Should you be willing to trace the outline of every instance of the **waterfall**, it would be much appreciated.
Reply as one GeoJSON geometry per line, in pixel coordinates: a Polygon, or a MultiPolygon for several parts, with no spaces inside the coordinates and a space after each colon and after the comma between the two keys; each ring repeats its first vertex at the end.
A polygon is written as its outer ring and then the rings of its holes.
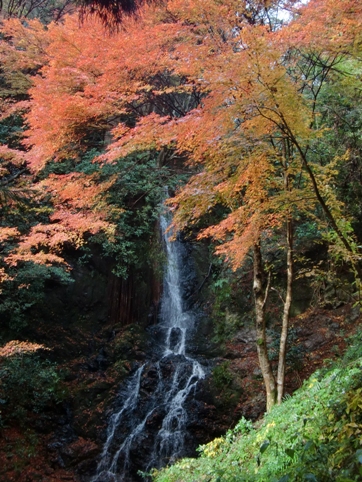
{"type": "Polygon", "coordinates": [[[192,313],[184,308],[181,272],[181,255],[182,245],[179,240],[171,241],[172,232],[168,232],[169,220],[167,213],[161,216],[160,221],[166,256],[166,263],[163,282],[160,319],[158,328],[161,340],[161,349],[156,350],[156,360],[146,363],[138,368],[120,393],[123,403],[119,410],[114,413],[110,419],[105,442],[96,473],[90,482],[130,482],[138,479],[131,471],[133,459],[140,457],[137,448],[142,447],[145,452],[139,464],[145,471],[171,463],[185,454],[185,441],[188,436],[187,427],[188,415],[185,405],[186,400],[195,392],[198,382],[205,377],[205,372],[200,363],[187,353],[187,341],[195,321],[192,313]]]}

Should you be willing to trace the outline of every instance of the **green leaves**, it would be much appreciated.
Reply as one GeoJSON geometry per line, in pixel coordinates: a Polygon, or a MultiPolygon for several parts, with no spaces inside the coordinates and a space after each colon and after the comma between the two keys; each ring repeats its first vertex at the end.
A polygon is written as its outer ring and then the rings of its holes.
{"type": "Polygon", "coordinates": [[[304,475],[304,480],[312,482],[318,482],[318,481],[314,474],[310,473],[308,473],[304,475]]]}
{"type": "Polygon", "coordinates": [[[355,455],[357,462],[360,462],[358,463],[362,464],[362,449],[360,449],[356,451],[355,455]]]}
{"type": "Polygon", "coordinates": [[[295,454],[295,450],[288,448],[287,449],[286,447],[285,452],[292,460],[294,458],[295,454]]]}
{"type": "Polygon", "coordinates": [[[10,278],[1,284],[2,292],[0,295],[0,314],[3,323],[8,325],[13,331],[20,331],[29,324],[28,310],[37,304],[42,302],[45,296],[45,289],[49,282],[66,285],[73,282],[71,275],[61,267],[51,266],[47,266],[30,262],[26,262],[20,267],[10,270],[10,278]]]}
{"type": "MultiPolygon", "coordinates": [[[[358,351],[350,350],[345,360],[323,372],[317,372],[292,396],[276,407],[258,424],[258,428],[240,431],[239,424],[224,437],[217,439],[206,446],[211,450],[217,445],[217,450],[214,457],[202,457],[191,464],[182,460],[170,468],[159,471],[154,478],[155,482],[193,482],[197,480],[211,482],[216,482],[218,474],[222,473],[222,482],[322,482],[343,482],[359,480],[362,461],[362,450],[353,445],[359,441],[359,435],[349,430],[358,430],[357,426],[352,427],[349,420],[342,418],[348,409],[355,425],[360,424],[362,420],[358,403],[362,386],[360,371],[362,360],[358,351]]],[[[245,427],[245,420],[240,420],[241,427],[245,427]]],[[[353,345],[353,339],[349,344],[353,345]]]]}
{"type": "Polygon", "coordinates": [[[269,440],[265,440],[261,445],[259,450],[262,455],[267,449],[270,445],[270,441],[269,440]]]}
{"type": "Polygon", "coordinates": [[[289,482],[290,480],[290,479],[289,475],[285,475],[276,482],[289,482]]]}
{"type": "Polygon", "coordinates": [[[8,420],[14,418],[22,424],[26,424],[26,414],[28,410],[35,412],[41,412],[49,405],[60,402],[64,396],[60,382],[60,377],[55,364],[47,360],[43,360],[37,355],[23,355],[17,356],[13,356],[3,359],[0,370],[0,398],[3,399],[3,409],[2,411],[4,418],[8,420]]]}

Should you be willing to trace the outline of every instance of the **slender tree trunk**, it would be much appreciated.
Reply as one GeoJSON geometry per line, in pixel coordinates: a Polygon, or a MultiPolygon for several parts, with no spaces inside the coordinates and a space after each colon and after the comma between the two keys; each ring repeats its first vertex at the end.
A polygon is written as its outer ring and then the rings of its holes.
{"type": "Polygon", "coordinates": [[[292,221],[289,217],[286,224],[287,234],[287,276],[286,297],[284,303],[282,326],[279,349],[279,354],[277,378],[277,403],[281,404],[284,393],[285,371],[286,362],[287,340],[292,299],[293,268],[293,230],[292,221]]]}
{"type": "Polygon", "coordinates": [[[265,386],[267,403],[266,401],[267,411],[270,411],[277,401],[277,389],[274,375],[273,373],[268,355],[266,339],[265,314],[265,305],[269,287],[265,288],[264,278],[266,277],[263,269],[261,252],[259,243],[255,243],[253,248],[254,252],[254,278],[253,285],[255,304],[256,328],[256,340],[259,363],[265,386]]]}
{"type": "MultiPolygon", "coordinates": [[[[293,269],[293,233],[292,210],[288,208],[286,218],[286,234],[287,256],[287,269],[286,292],[284,303],[281,334],[279,348],[279,353],[277,377],[277,403],[281,404],[284,393],[285,375],[286,362],[287,342],[290,314],[292,299],[293,269]]],[[[290,182],[290,178],[288,172],[288,164],[287,160],[290,156],[290,145],[287,139],[283,139],[283,157],[284,183],[285,191],[289,193],[291,189],[290,182]]]]}

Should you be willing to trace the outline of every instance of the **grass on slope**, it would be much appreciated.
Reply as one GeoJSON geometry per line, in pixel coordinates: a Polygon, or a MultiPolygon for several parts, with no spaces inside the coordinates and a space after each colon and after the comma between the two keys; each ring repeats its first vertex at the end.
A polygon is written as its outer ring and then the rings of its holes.
{"type": "Polygon", "coordinates": [[[225,436],[218,438],[199,448],[200,456],[196,459],[182,459],[174,465],[159,471],[153,471],[152,476],[154,482],[294,482],[300,481],[337,482],[362,481],[362,331],[350,339],[349,348],[342,360],[315,373],[293,396],[288,398],[264,417],[258,428],[254,428],[251,423],[243,418],[233,430],[229,430],[225,436]]]}

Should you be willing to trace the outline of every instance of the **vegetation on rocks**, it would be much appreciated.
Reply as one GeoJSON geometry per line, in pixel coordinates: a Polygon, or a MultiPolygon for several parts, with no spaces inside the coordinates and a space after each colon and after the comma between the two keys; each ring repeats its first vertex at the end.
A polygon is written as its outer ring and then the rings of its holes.
{"type": "Polygon", "coordinates": [[[362,386],[361,370],[362,366],[362,335],[360,331],[349,340],[349,348],[341,360],[315,372],[292,397],[288,396],[280,406],[276,407],[260,421],[254,425],[243,417],[235,427],[224,435],[199,448],[200,456],[196,459],[183,459],[172,466],[159,472],[154,470],[152,477],[157,482],[187,482],[202,481],[215,482],[219,481],[232,482],[241,481],[250,482],[327,481],[346,482],[359,481],[362,477],[362,402],[361,398],[362,386]]]}
{"type": "MultiPolygon", "coordinates": [[[[157,221],[165,199],[173,214],[173,225],[187,242],[197,272],[186,301],[205,315],[199,325],[194,348],[200,357],[210,360],[209,378],[199,384],[208,392],[204,424],[210,423],[208,439],[219,437],[201,447],[199,460],[183,460],[167,470],[152,473],[156,481],[291,481],[308,480],[346,482],[361,480],[361,334],[356,333],[344,358],[309,377],[325,358],[338,358],[360,317],[361,296],[362,194],[361,40],[362,8],[359,0],[192,0],[144,1],[72,0],[1,1],[0,78],[0,369],[1,448],[21,432],[33,458],[37,449],[48,465],[50,481],[54,470],[75,479],[91,473],[105,433],[106,415],[120,383],[148,356],[150,333],[158,320],[164,260],[157,221]],[[250,424],[266,411],[270,412],[257,427],[250,424]],[[222,434],[240,418],[234,430],[222,434]]],[[[24,481],[40,478],[29,473],[25,455],[18,450],[19,473],[24,481]]]]}

